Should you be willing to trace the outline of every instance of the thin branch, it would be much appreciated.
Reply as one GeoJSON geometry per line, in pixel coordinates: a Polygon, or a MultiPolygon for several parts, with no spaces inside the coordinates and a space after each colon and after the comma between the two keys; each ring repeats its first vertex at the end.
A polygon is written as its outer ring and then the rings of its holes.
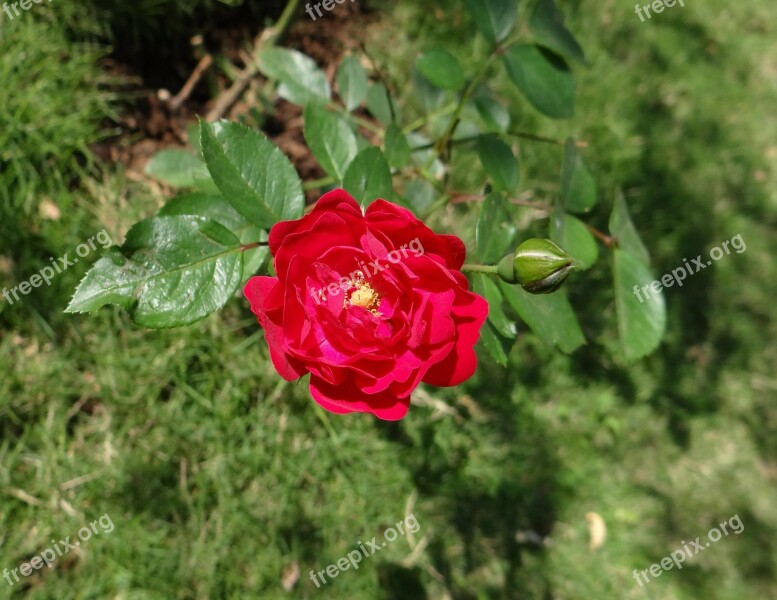
{"type": "MultiPolygon", "coordinates": [[[[555,139],[527,132],[517,131],[508,131],[507,134],[516,137],[542,142],[563,146],[567,143],[563,140],[555,139]]],[[[588,147],[588,142],[581,140],[576,140],[575,145],[579,148],[584,148],[588,147]]]]}
{"type": "Polygon", "coordinates": [[[612,249],[616,248],[618,244],[617,239],[604,233],[599,230],[588,224],[585,224],[587,229],[608,248],[612,249]]]}
{"type": "Polygon", "coordinates": [[[345,113],[346,117],[351,119],[362,127],[382,138],[384,137],[384,130],[370,121],[352,113],[348,113],[344,106],[340,106],[334,102],[329,102],[327,107],[336,112],[345,113]]]}
{"type": "Polygon", "coordinates": [[[269,241],[259,241],[243,245],[240,246],[239,251],[243,252],[249,250],[260,247],[269,245],[269,241]]]}
{"type": "Polygon", "coordinates": [[[437,152],[438,156],[442,156],[444,152],[450,153],[450,142],[459,124],[461,115],[466,104],[473,94],[495,60],[502,56],[509,47],[518,40],[519,35],[516,34],[502,44],[495,47],[493,51],[480,67],[478,71],[470,81],[459,99],[448,127],[443,135],[438,141],[437,152]]]}
{"type": "Polygon", "coordinates": [[[261,51],[275,45],[285,36],[294,20],[299,8],[301,0],[289,0],[283,12],[275,25],[265,30],[255,38],[252,53],[253,60],[239,76],[232,86],[223,92],[216,100],[213,107],[206,116],[206,121],[211,122],[218,120],[232,108],[248,87],[251,81],[259,72],[257,59],[261,51]]]}
{"type": "Polygon", "coordinates": [[[327,176],[322,178],[308,181],[303,184],[303,190],[318,189],[325,186],[334,184],[335,180],[329,176],[327,176]]]}
{"type": "Polygon", "coordinates": [[[475,91],[492,64],[504,51],[502,47],[497,47],[491,55],[486,60],[475,75],[470,81],[459,99],[450,122],[442,137],[438,140],[437,151],[438,156],[450,151],[450,142],[459,124],[460,120],[461,114],[467,102],[475,91]]]}
{"type": "Polygon", "coordinates": [[[187,100],[198,83],[204,74],[210,67],[213,63],[213,57],[209,54],[205,54],[199,62],[186,82],[177,95],[172,98],[169,103],[169,107],[172,112],[177,112],[185,101],[187,100]]]}
{"type": "MultiPolygon", "coordinates": [[[[462,138],[458,138],[450,140],[449,145],[456,145],[468,143],[476,141],[480,136],[471,136],[462,138]]],[[[412,148],[410,152],[414,153],[431,149],[435,148],[437,145],[436,141],[426,144],[412,148]]]]}
{"type": "MultiPolygon", "coordinates": [[[[548,212],[552,212],[553,208],[548,204],[540,202],[532,202],[520,199],[510,199],[509,202],[516,205],[531,208],[548,212]]],[[[450,204],[484,201],[486,197],[485,195],[467,194],[457,194],[450,200],[450,204]]]]}
{"type": "MultiPolygon", "coordinates": [[[[505,134],[515,137],[563,146],[565,145],[565,141],[551,138],[527,132],[513,131],[509,131],[505,134]]],[[[468,143],[476,141],[481,135],[458,138],[449,140],[449,146],[468,143]]],[[[435,147],[437,143],[431,143],[413,148],[411,152],[416,152],[430,149],[435,147]]],[[[584,148],[588,147],[587,141],[576,141],[575,145],[580,148],[584,148]]]]}
{"type": "Polygon", "coordinates": [[[414,121],[402,129],[403,133],[407,134],[412,133],[420,129],[430,121],[434,119],[445,115],[455,110],[457,104],[451,103],[435,111],[430,112],[414,121]]]}
{"type": "Polygon", "coordinates": [[[421,216],[421,220],[423,221],[433,214],[437,209],[447,205],[449,201],[449,197],[447,194],[443,194],[437,201],[433,202],[421,216]]]}
{"type": "Polygon", "coordinates": [[[392,122],[396,123],[396,114],[393,100],[391,96],[389,83],[387,78],[379,66],[369,53],[364,43],[360,41],[360,48],[369,61],[377,77],[379,82],[383,84],[386,89],[390,112],[392,122]]]}

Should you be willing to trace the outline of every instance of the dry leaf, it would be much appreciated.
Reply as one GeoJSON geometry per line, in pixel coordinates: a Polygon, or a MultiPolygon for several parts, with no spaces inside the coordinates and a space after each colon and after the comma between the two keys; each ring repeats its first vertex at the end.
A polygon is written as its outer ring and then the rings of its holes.
{"type": "Polygon", "coordinates": [[[289,593],[296,584],[300,575],[300,568],[298,563],[295,561],[284,568],[282,576],[282,588],[289,593]]]}
{"type": "Polygon", "coordinates": [[[599,548],[604,544],[606,537],[606,526],[604,520],[599,514],[592,512],[588,512],[585,516],[588,523],[590,541],[589,546],[593,551],[599,548]]]}
{"type": "Polygon", "coordinates": [[[48,220],[58,221],[61,216],[61,212],[58,206],[48,199],[41,200],[39,207],[39,213],[42,218],[48,220]]]}

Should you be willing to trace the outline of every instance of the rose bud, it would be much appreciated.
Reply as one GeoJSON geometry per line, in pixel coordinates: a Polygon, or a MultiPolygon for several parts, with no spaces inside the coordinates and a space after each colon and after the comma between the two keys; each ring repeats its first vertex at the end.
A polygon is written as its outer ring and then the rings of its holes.
{"type": "Polygon", "coordinates": [[[553,293],[564,283],[570,272],[576,268],[575,260],[556,244],[548,239],[532,238],[520,244],[514,254],[504,257],[499,263],[497,272],[500,278],[509,283],[519,284],[528,292],[535,294],[553,293]]]}

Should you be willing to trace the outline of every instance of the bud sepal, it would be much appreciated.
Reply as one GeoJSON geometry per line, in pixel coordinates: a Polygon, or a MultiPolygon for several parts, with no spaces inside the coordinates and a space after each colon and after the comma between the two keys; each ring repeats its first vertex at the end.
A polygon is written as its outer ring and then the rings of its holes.
{"type": "Polygon", "coordinates": [[[497,273],[500,278],[508,283],[521,285],[527,292],[534,294],[542,294],[551,293],[559,289],[569,275],[576,267],[576,261],[559,246],[549,239],[532,238],[521,243],[513,254],[504,257],[497,266],[497,273]]]}

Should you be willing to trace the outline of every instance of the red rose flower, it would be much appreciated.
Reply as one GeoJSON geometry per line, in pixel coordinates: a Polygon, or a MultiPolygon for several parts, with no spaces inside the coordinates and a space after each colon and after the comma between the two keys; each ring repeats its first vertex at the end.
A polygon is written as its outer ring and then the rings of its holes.
{"type": "Polygon", "coordinates": [[[438,386],[455,386],[472,376],[478,362],[473,348],[488,312],[486,300],[468,290],[467,278],[460,272],[465,256],[465,246],[457,236],[435,234],[409,211],[383,200],[374,201],[363,214],[359,204],[342,189],[323,195],[310,213],[297,220],[277,223],[270,231],[269,244],[278,277],[252,277],[243,291],[265,332],[273,363],[280,375],[291,382],[309,372],[311,396],[324,408],[334,413],[369,412],[384,420],[399,420],[407,413],[411,393],[421,381],[438,386]]]}

